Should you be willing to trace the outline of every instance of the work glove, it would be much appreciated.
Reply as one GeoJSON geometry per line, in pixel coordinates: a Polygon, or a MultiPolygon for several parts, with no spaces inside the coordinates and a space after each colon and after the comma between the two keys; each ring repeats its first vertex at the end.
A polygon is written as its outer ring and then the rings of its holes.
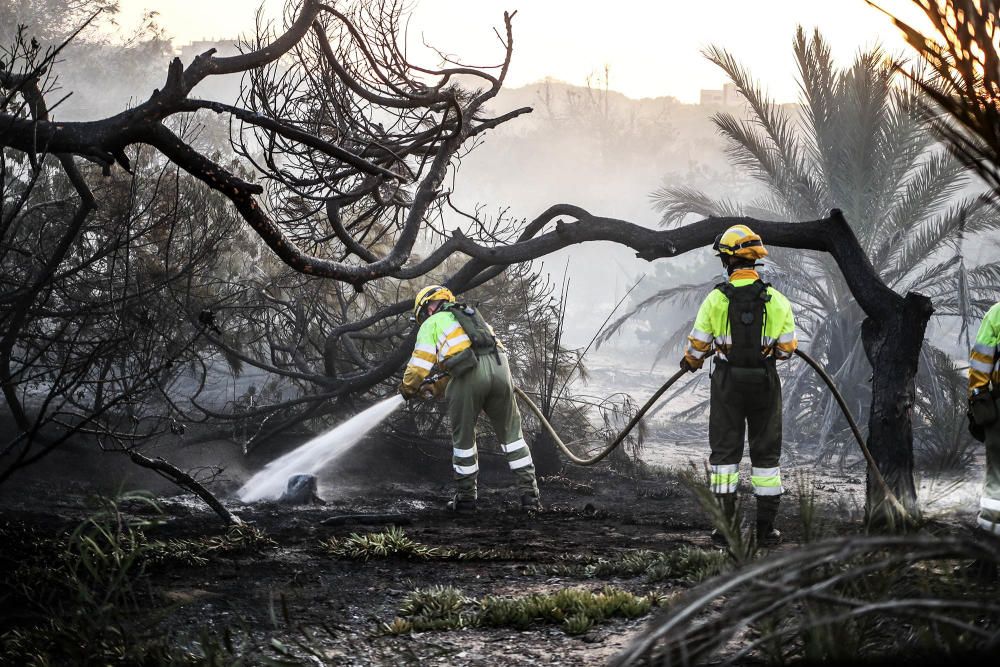
{"type": "Polygon", "coordinates": [[[405,384],[401,383],[399,387],[400,394],[401,394],[405,401],[409,401],[417,396],[419,392],[419,388],[414,388],[405,384]]]}
{"type": "Polygon", "coordinates": [[[440,397],[443,393],[448,380],[448,376],[444,376],[433,382],[426,382],[421,385],[416,395],[420,399],[426,401],[434,400],[440,397]]]}
{"type": "Polygon", "coordinates": [[[976,390],[969,399],[967,415],[968,416],[970,433],[978,442],[985,442],[985,428],[995,423],[998,418],[997,402],[993,394],[987,390],[976,390]]]}
{"type": "Polygon", "coordinates": [[[451,376],[445,375],[429,385],[430,393],[431,391],[432,398],[437,399],[443,397],[451,376]]]}
{"type": "Polygon", "coordinates": [[[979,425],[976,421],[971,410],[971,409],[967,412],[968,422],[968,429],[971,436],[977,441],[981,443],[985,443],[985,428],[979,425]]]}
{"type": "Polygon", "coordinates": [[[679,364],[680,369],[692,373],[694,373],[697,369],[691,365],[686,357],[682,357],[679,364]]]}

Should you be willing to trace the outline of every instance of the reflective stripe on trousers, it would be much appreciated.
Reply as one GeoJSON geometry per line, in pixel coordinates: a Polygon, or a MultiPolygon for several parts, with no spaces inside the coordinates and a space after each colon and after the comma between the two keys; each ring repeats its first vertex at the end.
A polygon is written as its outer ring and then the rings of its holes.
{"type": "Polygon", "coordinates": [[[751,474],[751,482],[755,496],[766,496],[781,495],[783,491],[780,474],[780,467],[764,468],[753,467],[751,474]]]}
{"type": "Polygon", "coordinates": [[[451,380],[446,389],[449,420],[451,424],[456,493],[459,498],[474,499],[477,495],[478,455],[476,447],[476,424],[480,413],[485,412],[499,440],[509,467],[517,479],[521,493],[530,493],[537,496],[537,487],[531,454],[522,432],[520,414],[516,405],[506,355],[500,352],[478,357],[474,368],[451,380]]]}
{"type": "Polygon", "coordinates": [[[710,466],[710,485],[713,492],[717,494],[734,493],[737,491],[739,480],[739,472],[738,465],[734,464],[729,464],[725,465],[714,465],[710,466]]]}

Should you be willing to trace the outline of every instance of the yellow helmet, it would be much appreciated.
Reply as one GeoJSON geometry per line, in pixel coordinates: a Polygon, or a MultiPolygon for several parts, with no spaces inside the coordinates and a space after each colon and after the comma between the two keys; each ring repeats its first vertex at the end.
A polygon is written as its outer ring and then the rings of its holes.
{"type": "Polygon", "coordinates": [[[438,285],[426,286],[418,292],[415,298],[413,313],[414,317],[419,317],[420,312],[424,306],[433,301],[441,300],[451,302],[455,302],[455,298],[452,292],[448,288],[438,285]]]}
{"type": "Polygon", "coordinates": [[[727,255],[754,260],[768,256],[768,252],[762,243],[761,238],[746,225],[741,224],[730,227],[716,238],[713,248],[719,255],[727,255]]]}

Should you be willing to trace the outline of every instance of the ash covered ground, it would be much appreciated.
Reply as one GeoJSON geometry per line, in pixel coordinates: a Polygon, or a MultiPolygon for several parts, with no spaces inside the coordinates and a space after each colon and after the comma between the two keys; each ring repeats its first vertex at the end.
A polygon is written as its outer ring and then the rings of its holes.
{"type": "MultiPolygon", "coordinates": [[[[574,637],[557,624],[540,624],[529,629],[477,628],[392,636],[382,625],[393,623],[408,592],[436,585],[456,587],[469,597],[520,596],[577,587],[597,592],[608,584],[641,595],[655,594],[667,597],[692,585],[683,571],[673,580],[650,582],[644,575],[623,573],[591,574],[584,564],[612,562],[643,550],[671,551],[686,545],[711,550],[707,535],[711,527],[678,481],[662,475],[638,481],[606,471],[578,473],[543,483],[545,510],[530,516],[520,511],[514,490],[504,488],[502,470],[490,472],[487,466],[478,514],[457,516],[440,508],[447,489],[447,481],[405,480],[386,481],[327,495],[327,505],[292,507],[269,504],[233,508],[274,542],[231,553],[207,554],[204,564],[167,563],[150,567],[148,606],[162,611],[152,627],[179,643],[195,643],[203,630],[230,628],[242,650],[258,659],[278,656],[271,644],[277,639],[298,655],[305,655],[294,647],[305,630],[309,644],[333,664],[596,664],[611,658],[650,617],[612,619],[574,637]],[[447,560],[398,555],[361,560],[332,556],[325,542],[355,533],[384,532],[386,525],[323,526],[320,521],[335,514],[396,512],[405,516],[404,534],[420,544],[464,554],[447,560]]],[[[83,496],[38,488],[27,498],[4,497],[3,521],[9,536],[28,529],[46,536],[72,529],[88,512],[83,496]]],[[[150,540],[195,540],[226,533],[214,514],[184,499],[161,499],[162,516],[137,503],[125,503],[124,510],[163,522],[143,529],[150,540]]],[[[792,529],[787,548],[795,545],[792,529]]]]}

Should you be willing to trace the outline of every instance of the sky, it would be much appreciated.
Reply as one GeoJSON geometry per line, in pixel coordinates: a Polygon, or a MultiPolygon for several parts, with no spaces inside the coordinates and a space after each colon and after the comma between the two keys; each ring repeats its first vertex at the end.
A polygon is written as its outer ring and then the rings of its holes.
{"type": "MultiPolygon", "coordinates": [[[[492,28],[502,26],[504,10],[518,10],[514,20],[514,59],[507,85],[515,87],[550,77],[582,86],[589,76],[601,76],[608,66],[610,87],[633,98],[673,96],[684,102],[697,102],[701,88],[720,88],[726,77],[700,54],[703,48],[716,44],[731,51],[778,102],[796,101],[798,95],[791,46],[796,26],[820,27],[830,43],[837,61],[847,64],[857,50],[879,44],[895,55],[907,52],[902,37],[886,16],[862,0],[595,0],[415,0],[409,31],[411,54],[424,52],[427,65],[437,65],[436,57],[422,48],[422,39],[473,64],[495,63],[501,52],[492,28]]],[[[179,44],[201,39],[230,38],[253,29],[257,0],[122,0],[121,26],[135,25],[145,9],[157,9],[161,26],[179,44]]],[[[881,0],[880,5],[906,18],[919,18],[909,0],[881,0]]],[[[264,0],[265,17],[279,18],[285,0],[264,0]]]]}

